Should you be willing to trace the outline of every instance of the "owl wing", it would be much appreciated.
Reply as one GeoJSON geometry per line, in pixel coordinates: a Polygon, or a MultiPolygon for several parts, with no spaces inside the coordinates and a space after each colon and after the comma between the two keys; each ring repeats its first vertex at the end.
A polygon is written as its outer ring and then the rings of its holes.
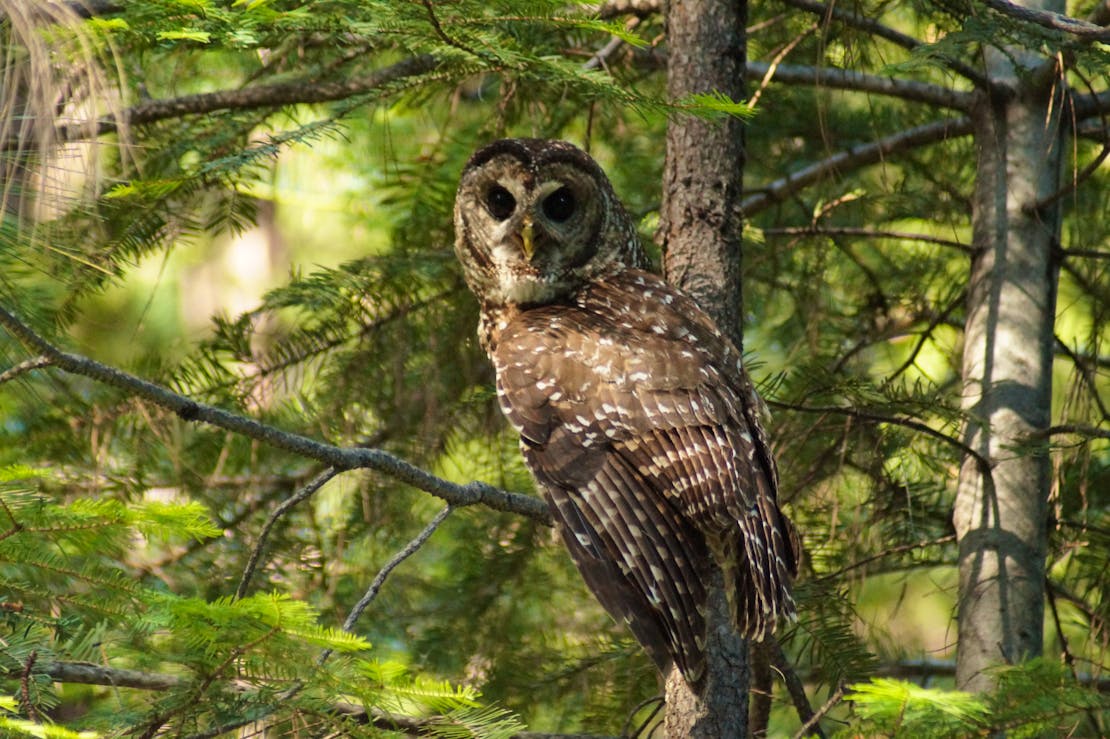
{"type": "Polygon", "coordinates": [[[774,501],[775,473],[745,391],[751,389],[739,364],[727,369],[737,353],[692,303],[652,275],[631,271],[629,275],[594,284],[582,292],[574,305],[551,305],[524,311],[503,331],[494,353],[501,407],[520,434],[526,461],[545,490],[574,560],[596,596],[614,617],[625,621],[661,668],[672,659],[694,685],[704,672],[704,615],[706,568],[712,553],[735,583],[737,625],[749,636],[762,636],[788,585],[762,587],[782,569],[774,560],[785,559],[784,525],[774,501]],[[771,593],[760,602],[760,590],[771,593]]]}

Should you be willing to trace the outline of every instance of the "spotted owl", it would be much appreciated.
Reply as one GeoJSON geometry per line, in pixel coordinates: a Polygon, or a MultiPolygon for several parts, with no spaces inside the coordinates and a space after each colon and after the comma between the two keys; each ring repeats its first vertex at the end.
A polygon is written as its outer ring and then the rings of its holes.
{"type": "Polygon", "coordinates": [[[689,297],[650,272],[634,225],[596,161],[566,141],[507,139],[490,144],[473,154],[462,174],[455,205],[456,250],[468,285],[480,301],[479,339],[495,366],[500,407],[519,435],[523,456],[544,494],[566,546],[587,585],[610,614],[627,625],[664,675],[674,664],[694,688],[704,684],[707,585],[712,562],[723,571],[735,627],[744,637],[760,640],[771,634],[780,618],[795,614],[790,588],[798,557],[797,539],[776,501],[777,471],[759,418],[762,405],[743,367],[739,351],[689,297]]]}

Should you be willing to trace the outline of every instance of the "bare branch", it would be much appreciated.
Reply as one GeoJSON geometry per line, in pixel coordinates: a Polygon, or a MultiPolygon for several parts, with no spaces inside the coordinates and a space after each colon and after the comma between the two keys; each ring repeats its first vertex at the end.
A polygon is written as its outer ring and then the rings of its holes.
{"type": "Polygon", "coordinates": [[[983,0],[984,4],[992,9],[1010,17],[1046,28],[1064,32],[1086,42],[1110,42],[1110,29],[1082,20],[1050,11],[1018,6],[1006,0],[983,0]]]}
{"type": "Polygon", "coordinates": [[[258,541],[251,553],[234,596],[238,599],[244,598],[256,568],[264,552],[270,533],[277,522],[288,512],[298,504],[308,498],[339,473],[335,467],[329,467],[284,501],[273,511],[260,532],[258,541]]]}
{"type": "Polygon", "coordinates": [[[833,173],[854,170],[877,163],[891,155],[967,135],[973,129],[969,118],[953,118],[930,123],[884,137],[876,141],[847,149],[759,188],[742,202],[740,207],[745,218],[783,200],[809,185],[833,173]]]}
{"type": "Polygon", "coordinates": [[[874,555],[861,559],[833,572],[822,575],[818,581],[834,581],[840,578],[846,573],[855,569],[861,568],[876,561],[892,556],[934,546],[941,546],[955,541],[955,533],[935,539],[905,544],[887,549],[874,555]]]}
{"type": "Polygon", "coordinates": [[[0,306],[0,324],[27,349],[50,359],[52,366],[71,374],[80,375],[127,392],[175,413],[186,421],[206,423],[326,464],[340,471],[363,468],[376,470],[457,506],[480,504],[502,511],[519,514],[546,525],[552,524],[545,502],[533,496],[507,492],[481,482],[459,485],[435,476],[417,466],[380,449],[342,448],[269,426],[256,420],[196,401],[156,384],[83,356],[64,352],[40,336],[4,307],[0,306]]]}
{"type": "Polygon", "coordinates": [[[49,367],[52,363],[50,359],[45,356],[40,355],[23,361],[0,373],[0,385],[10,381],[22,375],[34,370],[49,367]]]}
{"type": "Polygon", "coordinates": [[[818,724],[820,717],[815,714],[806,694],[804,684],[777,640],[771,638],[768,650],[770,654],[772,664],[780,671],[796,711],[803,724],[809,726],[812,733],[807,736],[815,736],[824,739],[825,735],[818,724]]]}
{"type": "Polygon", "coordinates": [[[845,690],[843,686],[839,686],[833,693],[823,706],[810,717],[799,729],[794,735],[792,739],[802,739],[811,735],[810,733],[818,726],[820,720],[826,715],[843,700],[845,690]]]}
{"type": "MultiPolygon", "coordinates": [[[[774,68],[771,81],[786,84],[811,85],[891,96],[938,107],[954,109],[967,113],[971,108],[973,94],[934,84],[867,74],[851,70],[832,67],[780,64],[774,68]]],[[[772,69],[769,63],[749,61],[745,75],[750,79],[761,79],[772,69]]]]}
{"type": "Polygon", "coordinates": [[[453,511],[453,507],[448,505],[438,513],[428,525],[411,541],[383,566],[364,595],[354,607],[343,624],[343,630],[350,632],[365,609],[373,602],[390,573],[405,560],[416,553],[453,511]]]}
{"type": "Polygon", "coordinates": [[[1074,96],[1075,115],[1077,120],[1082,121],[1094,117],[1110,113],[1110,90],[1103,91],[1074,96]]]}
{"type": "MultiPolygon", "coordinates": [[[[388,577],[394,569],[420,549],[454,510],[453,506],[449,505],[440,511],[422,531],[401,550],[390,559],[380,570],[365,593],[352,609],[345,620],[342,629],[347,632],[352,632],[357,621],[377,596],[388,577]]],[[[327,648],[319,657],[317,664],[321,664],[330,657],[332,650],[327,648]]]]}
{"type": "Polygon", "coordinates": [[[1049,427],[1036,436],[1048,436],[1070,434],[1079,435],[1089,438],[1110,439],[1110,430],[1079,424],[1062,424],[1049,427]]]}
{"type": "Polygon", "coordinates": [[[112,0],[70,0],[64,4],[77,16],[83,18],[89,18],[122,12],[123,8],[121,4],[112,0]]]}

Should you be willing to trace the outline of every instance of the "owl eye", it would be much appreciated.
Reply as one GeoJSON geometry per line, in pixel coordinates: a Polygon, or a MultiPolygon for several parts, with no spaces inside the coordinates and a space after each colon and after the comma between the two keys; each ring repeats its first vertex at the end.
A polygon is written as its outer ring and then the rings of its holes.
{"type": "Polygon", "coordinates": [[[573,193],[568,187],[563,186],[551,194],[543,201],[542,208],[545,215],[552,220],[558,222],[562,222],[568,219],[575,211],[576,203],[573,193]]]}
{"type": "Polygon", "coordinates": [[[499,185],[493,185],[486,194],[486,205],[487,209],[492,216],[499,221],[507,219],[513,212],[516,205],[516,201],[512,194],[505,188],[499,185]]]}

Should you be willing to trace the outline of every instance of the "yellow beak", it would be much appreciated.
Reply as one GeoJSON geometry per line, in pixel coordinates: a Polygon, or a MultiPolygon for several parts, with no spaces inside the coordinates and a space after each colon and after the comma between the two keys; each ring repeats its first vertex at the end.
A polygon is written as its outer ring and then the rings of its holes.
{"type": "Polygon", "coordinates": [[[533,224],[531,218],[525,218],[521,231],[521,235],[523,247],[523,252],[526,260],[531,261],[534,252],[533,229],[533,224]]]}

